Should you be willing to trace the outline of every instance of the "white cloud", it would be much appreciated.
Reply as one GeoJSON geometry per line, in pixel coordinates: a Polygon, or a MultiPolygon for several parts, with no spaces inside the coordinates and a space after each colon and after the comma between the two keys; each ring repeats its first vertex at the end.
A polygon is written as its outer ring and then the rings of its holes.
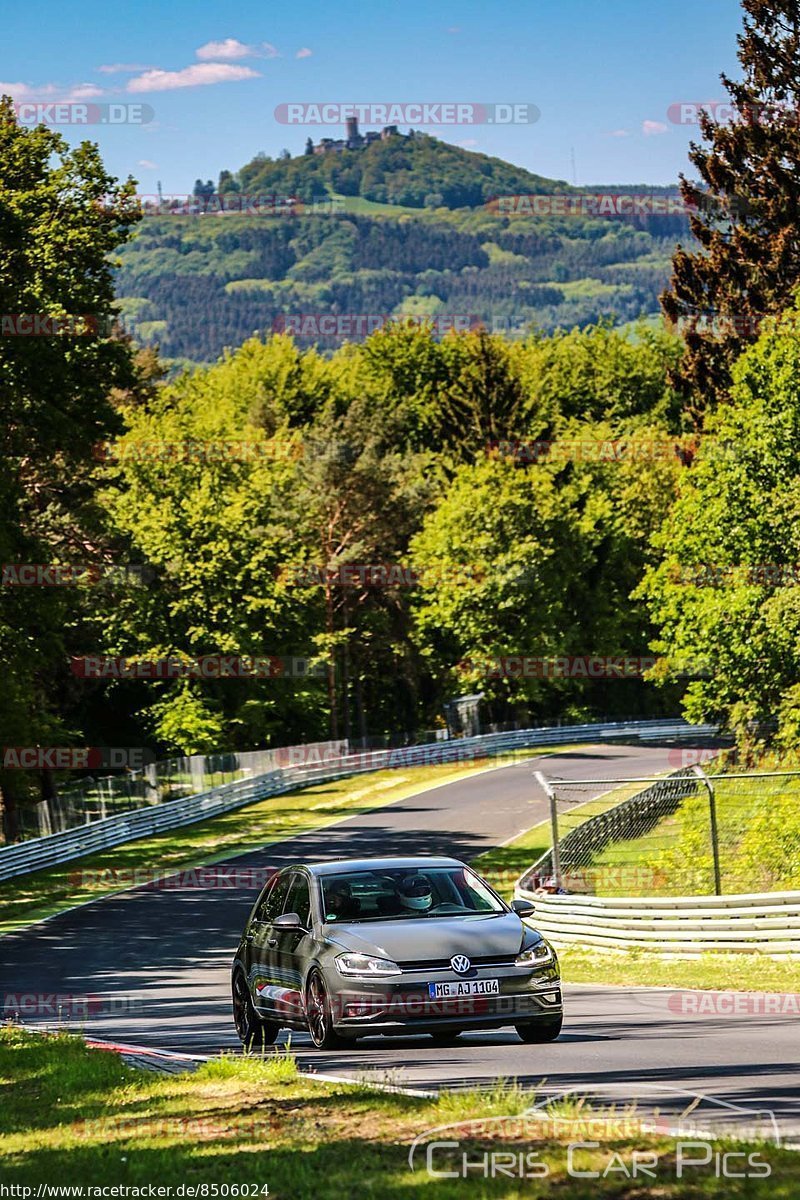
{"type": "Polygon", "coordinates": [[[10,95],[15,103],[26,102],[33,102],[47,97],[51,97],[59,93],[60,89],[51,83],[33,88],[27,84],[21,82],[13,83],[0,82],[0,95],[10,95]]]}
{"type": "Polygon", "coordinates": [[[167,71],[159,69],[152,69],[128,81],[127,91],[131,93],[141,93],[171,90],[189,87],[204,86],[259,77],[259,73],[249,67],[220,63],[202,63],[194,64],[177,71],[167,71]]]}
{"type": "Polygon", "coordinates": [[[642,126],[642,133],[647,137],[660,135],[666,133],[668,129],[667,125],[661,122],[649,120],[644,120],[642,126]]]}
{"type": "Polygon", "coordinates": [[[456,144],[464,148],[471,148],[479,145],[479,141],[474,138],[469,138],[458,141],[456,144]]]}
{"type": "Polygon", "coordinates": [[[450,34],[457,34],[461,32],[461,28],[457,26],[452,26],[447,28],[446,32],[450,34]]]}
{"type": "Polygon", "coordinates": [[[313,51],[306,47],[303,47],[297,51],[295,56],[297,59],[301,59],[306,58],[312,56],[313,51]]]}
{"type": "Polygon", "coordinates": [[[624,138],[630,136],[629,130],[625,129],[616,129],[618,130],[609,131],[609,136],[617,138],[624,138]]]}
{"type": "Polygon", "coordinates": [[[158,164],[147,159],[139,160],[137,165],[145,169],[150,170],[154,170],[158,169],[158,164]]]}
{"type": "Polygon", "coordinates": [[[112,64],[105,64],[98,67],[97,71],[101,73],[108,74],[135,73],[150,69],[148,64],[126,63],[114,63],[112,64]]]}
{"type": "Polygon", "coordinates": [[[212,41],[205,44],[196,50],[196,56],[203,61],[219,60],[232,61],[250,57],[268,58],[279,57],[279,52],[272,44],[265,42],[253,45],[247,45],[234,38],[227,38],[221,41],[212,41]]]}
{"type": "Polygon", "coordinates": [[[84,83],[74,87],[69,91],[68,100],[83,100],[95,98],[106,94],[104,89],[90,83],[84,83]]]}
{"type": "Polygon", "coordinates": [[[61,102],[81,101],[98,97],[106,94],[105,90],[90,83],[77,84],[70,87],[51,83],[33,86],[21,82],[11,83],[0,82],[0,95],[10,94],[15,103],[33,103],[57,100],[61,102]]]}

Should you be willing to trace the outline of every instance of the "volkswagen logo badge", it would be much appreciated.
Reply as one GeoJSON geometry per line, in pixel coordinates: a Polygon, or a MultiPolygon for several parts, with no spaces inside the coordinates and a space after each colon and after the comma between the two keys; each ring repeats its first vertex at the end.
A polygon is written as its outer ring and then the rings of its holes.
{"type": "Polygon", "coordinates": [[[457,954],[452,957],[450,961],[450,965],[455,972],[462,975],[468,973],[471,968],[471,962],[469,958],[462,954],[457,954]]]}

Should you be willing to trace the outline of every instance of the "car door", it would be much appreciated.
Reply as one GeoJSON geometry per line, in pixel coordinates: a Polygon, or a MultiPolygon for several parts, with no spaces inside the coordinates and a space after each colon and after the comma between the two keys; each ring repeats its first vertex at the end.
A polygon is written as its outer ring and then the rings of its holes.
{"type": "Polygon", "coordinates": [[[303,871],[295,870],[291,873],[288,893],[282,909],[284,914],[297,913],[301,922],[301,928],[290,928],[272,927],[270,940],[270,975],[283,991],[277,1002],[285,1020],[302,1021],[304,1010],[302,992],[305,969],[305,958],[311,938],[311,901],[309,876],[303,871]]]}
{"type": "Polygon", "coordinates": [[[273,921],[283,910],[289,891],[291,880],[291,872],[285,871],[278,874],[266,892],[256,911],[249,927],[247,936],[248,952],[248,974],[250,987],[255,1007],[264,1015],[274,1016],[277,1011],[280,988],[274,976],[275,964],[273,956],[273,921]]]}

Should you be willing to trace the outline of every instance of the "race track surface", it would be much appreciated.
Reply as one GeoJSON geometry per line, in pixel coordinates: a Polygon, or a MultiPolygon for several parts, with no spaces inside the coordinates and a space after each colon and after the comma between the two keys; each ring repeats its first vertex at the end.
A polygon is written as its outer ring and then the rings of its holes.
{"type": "MultiPolygon", "coordinates": [[[[685,1012],[670,990],[575,985],[565,988],[566,1025],[559,1041],[545,1046],[522,1045],[512,1029],[463,1035],[456,1046],[443,1049],[424,1036],[360,1041],[354,1050],[314,1052],[306,1035],[293,1032],[291,1042],[301,1068],[429,1088],[487,1085],[498,1078],[516,1078],[532,1087],[547,1079],[539,1098],[575,1090],[674,1114],[684,1111],[698,1093],[705,1098],[695,1111],[727,1122],[770,1129],[772,1112],[785,1139],[800,1137],[800,1019],[796,1016],[685,1012]]],[[[68,997],[62,1024],[120,1042],[197,1054],[239,1049],[230,1017],[229,963],[258,887],[144,887],[87,905],[0,940],[0,995],[44,997],[41,1013],[24,1015],[26,1023],[55,1024],[47,997],[68,997]],[[89,1018],[82,1016],[85,997],[91,998],[89,1018]]],[[[230,861],[239,872],[313,859],[394,854],[451,854],[466,860],[511,839],[548,815],[547,802],[532,777],[534,769],[567,778],[641,776],[670,770],[670,747],[588,746],[578,751],[533,759],[446,785],[230,861]]]]}

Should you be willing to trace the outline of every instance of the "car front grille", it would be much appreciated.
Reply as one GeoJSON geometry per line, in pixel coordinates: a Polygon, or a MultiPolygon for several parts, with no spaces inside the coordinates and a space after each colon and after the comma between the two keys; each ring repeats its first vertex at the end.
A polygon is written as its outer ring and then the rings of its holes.
{"type": "MultiPolygon", "coordinates": [[[[406,960],[398,963],[403,973],[411,973],[444,971],[453,972],[449,958],[435,959],[406,960]]],[[[509,958],[507,954],[495,955],[469,956],[472,968],[482,968],[486,967],[505,968],[515,966],[514,960],[509,958]]]]}

